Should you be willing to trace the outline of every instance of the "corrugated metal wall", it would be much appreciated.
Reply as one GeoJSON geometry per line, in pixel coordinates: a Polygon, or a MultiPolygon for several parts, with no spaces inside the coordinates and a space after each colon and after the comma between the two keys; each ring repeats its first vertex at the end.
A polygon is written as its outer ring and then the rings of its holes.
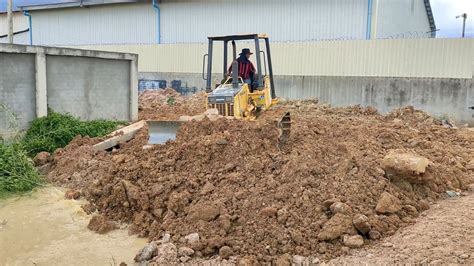
{"type": "Polygon", "coordinates": [[[424,0],[379,0],[379,8],[377,28],[377,38],[405,38],[428,37],[432,34],[427,32],[430,31],[430,27],[426,10],[424,4],[424,0]]]}
{"type": "Polygon", "coordinates": [[[56,9],[37,11],[32,11],[33,35],[33,43],[36,45],[69,45],[92,44],[142,43],[156,43],[156,16],[151,4],[128,4],[124,5],[108,5],[84,8],[74,8],[56,9]]]}
{"type": "MultiPolygon", "coordinates": [[[[276,75],[312,76],[348,76],[371,77],[416,77],[439,78],[472,78],[474,69],[474,39],[403,39],[405,40],[343,41],[309,42],[293,43],[272,43],[272,54],[274,71],[276,75]]],[[[202,57],[207,51],[207,46],[203,44],[181,44],[177,45],[122,45],[84,46],[79,48],[134,53],[139,54],[139,72],[165,72],[202,73],[202,57]]],[[[215,49],[213,72],[222,73],[222,45],[218,45],[215,49]]],[[[254,46],[246,44],[238,44],[239,49],[246,46],[254,50],[254,46]]],[[[252,58],[255,63],[255,55],[252,58]]]]}
{"type": "MultiPolygon", "coordinates": [[[[13,31],[16,32],[23,31],[29,28],[28,21],[27,17],[26,17],[20,12],[14,12],[13,15],[13,26],[14,24],[13,31]]],[[[14,37],[14,43],[17,44],[29,44],[29,34],[30,33],[26,32],[25,33],[15,34],[14,37]]],[[[8,34],[7,14],[6,13],[4,14],[0,14],[0,36],[3,35],[8,34]]],[[[8,43],[8,37],[2,37],[4,38],[0,38],[0,43],[8,43]]]]}
{"type": "MultiPolygon", "coordinates": [[[[206,36],[254,32],[264,32],[270,34],[274,41],[297,41],[366,39],[368,0],[200,0],[164,0],[160,2],[161,14],[160,23],[161,35],[161,43],[200,43],[206,41],[206,36]]],[[[93,6],[82,8],[66,8],[32,11],[34,44],[45,45],[117,44],[148,44],[157,43],[157,14],[150,3],[93,6]]],[[[426,32],[430,29],[423,0],[379,0],[378,38],[395,37],[427,37],[426,32]]]]}
{"type": "Polygon", "coordinates": [[[162,38],[162,43],[189,43],[206,41],[206,36],[217,35],[224,35],[232,33],[264,32],[273,36],[273,41],[297,41],[344,38],[349,39],[365,39],[367,12],[367,0],[361,0],[237,0],[176,0],[174,1],[165,1],[161,4],[162,38]]]}

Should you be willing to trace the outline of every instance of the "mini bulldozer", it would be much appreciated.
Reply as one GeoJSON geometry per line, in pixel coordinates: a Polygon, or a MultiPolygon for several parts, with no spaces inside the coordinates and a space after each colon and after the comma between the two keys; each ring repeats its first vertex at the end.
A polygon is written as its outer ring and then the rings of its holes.
{"type": "MultiPolygon", "coordinates": [[[[275,89],[269,39],[266,34],[246,34],[242,35],[232,35],[226,36],[208,37],[208,53],[203,56],[203,78],[206,82],[206,90],[207,94],[206,109],[217,109],[220,116],[230,116],[238,119],[255,120],[264,112],[271,109],[273,120],[276,126],[279,130],[279,143],[284,144],[287,140],[289,136],[291,127],[291,120],[290,113],[284,108],[278,108],[272,107],[279,103],[275,93],[275,89]],[[246,41],[254,42],[255,46],[256,68],[256,73],[251,84],[245,83],[242,77],[238,77],[238,67],[236,41],[246,41]],[[223,80],[212,89],[213,46],[215,42],[223,42],[224,46],[223,67],[223,80]],[[228,55],[229,41],[232,46],[232,71],[230,76],[228,72],[228,55]],[[262,50],[260,47],[263,41],[266,49],[262,50]]],[[[176,133],[183,121],[147,121],[149,128],[149,144],[162,144],[171,139],[175,139],[176,133]]]]}

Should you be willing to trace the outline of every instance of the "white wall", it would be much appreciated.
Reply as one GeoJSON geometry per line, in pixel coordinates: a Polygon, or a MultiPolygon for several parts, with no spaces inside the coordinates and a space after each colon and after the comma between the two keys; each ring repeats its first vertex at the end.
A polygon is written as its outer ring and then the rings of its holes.
{"type": "Polygon", "coordinates": [[[430,31],[430,26],[425,6],[423,0],[379,0],[379,16],[377,26],[377,38],[387,38],[391,37],[398,38],[413,38],[428,37],[432,34],[426,32],[430,31]]]}
{"type": "Polygon", "coordinates": [[[161,5],[162,37],[162,43],[184,43],[205,42],[208,36],[255,32],[269,34],[273,41],[301,41],[315,39],[334,39],[338,38],[361,39],[365,38],[367,11],[367,0],[231,0],[177,0],[175,1],[163,1],[161,5]]]}
{"type": "MultiPolygon", "coordinates": [[[[22,31],[28,29],[29,25],[28,24],[28,18],[24,16],[21,12],[14,12],[13,15],[13,31],[16,32],[22,31]]],[[[8,31],[7,14],[5,13],[1,14],[0,15],[0,36],[7,34],[8,34],[8,31]]],[[[23,33],[17,34],[14,35],[14,43],[17,44],[29,44],[29,35],[28,31],[23,33]]],[[[2,37],[4,38],[0,38],[0,43],[8,43],[8,37],[2,37]]]]}
{"type": "Polygon", "coordinates": [[[135,43],[156,43],[156,16],[151,4],[134,4],[93,6],[85,8],[71,8],[31,11],[33,28],[33,44],[38,45],[65,45],[98,44],[135,43]]]}
{"type": "MultiPolygon", "coordinates": [[[[472,79],[474,72],[474,39],[400,39],[340,41],[276,43],[271,44],[273,67],[275,75],[298,76],[370,77],[402,77],[425,78],[457,78],[472,79]]],[[[202,73],[202,57],[207,51],[207,45],[203,44],[164,44],[162,45],[116,45],[86,46],[78,48],[139,54],[139,72],[188,73],[202,73]]],[[[214,47],[214,55],[213,73],[222,73],[222,45],[214,47]]],[[[238,47],[243,47],[240,43],[236,43],[238,47]]],[[[255,55],[250,59],[255,62],[255,55]]],[[[248,45],[251,49],[255,47],[248,45]]]]}

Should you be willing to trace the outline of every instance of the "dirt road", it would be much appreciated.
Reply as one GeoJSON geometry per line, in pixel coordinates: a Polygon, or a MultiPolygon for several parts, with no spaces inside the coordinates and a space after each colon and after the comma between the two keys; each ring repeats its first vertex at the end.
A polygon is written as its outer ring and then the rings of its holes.
{"type": "Polygon", "coordinates": [[[414,225],[402,229],[394,235],[383,240],[375,245],[364,250],[352,250],[350,254],[334,259],[329,263],[339,265],[344,264],[348,265],[373,264],[381,265],[406,263],[411,264],[415,263],[426,264],[459,264],[474,265],[474,192],[470,192],[468,195],[440,201],[429,210],[422,214],[414,225]]]}

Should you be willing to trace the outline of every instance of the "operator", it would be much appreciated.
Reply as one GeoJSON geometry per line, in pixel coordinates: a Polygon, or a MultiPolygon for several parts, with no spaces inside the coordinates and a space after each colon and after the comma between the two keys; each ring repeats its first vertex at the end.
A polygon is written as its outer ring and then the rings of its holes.
{"type": "MultiPolygon", "coordinates": [[[[243,80],[243,81],[251,86],[252,83],[256,72],[255,68],[253,64],[249,59],[250,57],[253,53],[248,48],[244,48],[240,54],[239,53],[239,58],[237,59],[238,65],[238,74],[243,80]]],[[[228,71],[230,77],[232,70],[232,66],[231,64],[228,71]]]]}

